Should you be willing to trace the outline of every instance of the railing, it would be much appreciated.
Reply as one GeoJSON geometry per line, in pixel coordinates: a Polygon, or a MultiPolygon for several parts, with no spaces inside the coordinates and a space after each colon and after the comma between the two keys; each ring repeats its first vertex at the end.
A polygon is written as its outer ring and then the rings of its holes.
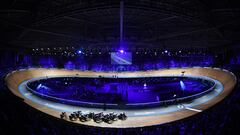
{"type": "Polygon", "coordinates": [[[37,96],[53,101],[56,101],[60,103],[74,105],[85,107],[92,107],[105,108],[103,107],[111,108],[126,109],[145,108],[152,107],[163,106],[187,102],[200,97],[212,91],[216,87],[216,83],[210,80],[207,81],[210,81],[215,84],[210,88],[202,92],[188,96],[184,97],[167,100],[154,102],[140,103],[119,104],[103,103],[97,103],[81,101],[72,100],[60,98],[55,97],[43,94],[44,93],[40,93],[32,89],[28,86],[29,81],[26,86],[27,90],[28,90],[37,96]]]}

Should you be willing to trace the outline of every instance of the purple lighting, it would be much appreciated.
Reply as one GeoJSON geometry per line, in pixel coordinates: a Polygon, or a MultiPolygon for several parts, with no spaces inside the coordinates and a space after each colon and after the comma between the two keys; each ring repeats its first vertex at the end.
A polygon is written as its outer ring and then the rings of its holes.
{"type": "Polygon", "coordinates": [[[124,53],[124,50],[119,50],[120,53],[124,53]]]}

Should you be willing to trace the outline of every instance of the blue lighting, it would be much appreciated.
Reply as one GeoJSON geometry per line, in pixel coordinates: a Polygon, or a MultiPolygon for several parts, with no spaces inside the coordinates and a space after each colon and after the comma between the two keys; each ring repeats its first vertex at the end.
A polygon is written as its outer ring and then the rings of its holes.
{"type": "Polygon", "coordinates": [[[50,78],[37,80],[27,83],[27,86],[34,91],[39,95],[48,99],[57,99],[59,103],[63,101],[67,104],[82,105],[82,101],[93,103],[104,103],[102,102],[111,103],[147,103],[159,101],[166,101],[178,98],[188,97],[194,94],[200,93],[213,87],[214,83],[210,81],[203,81],[203,79],[190,78],[186,77],[183,82],[180,77],[176,79],[176,77],[150,77],[128,78],[106,78],[98,77],[94,78],[76,77],[58,77],[54,78],[50,78]],[[100,87],[96,87],[95,84],[100,84],[100,87]],[[120,95],[124,98],[119,98],[120,95]]]}
{"type": "Polygon", "coordinates": [[[42,86],[42,84],[39,84],[37,88],[38,91],[42,86]]]}
{"type": "Polygon", "coordinates": [[[168,51],[166,50],[163,52],[168,53],[168,51]]]}
{"type": "Polygon", "coordinates": [[[182,80],[180,82],[181,89],[184,90],[186,89],[186,87],[182,80]]]}
{"type": "Polygon", "coordinates": [[[40,83],[37,87],[37,90],[40,91],[48,90],[49,88],[45,86],[40,83]]]}
{"type": "Polygon", "coordinates": [[[82,51],[80,50],[76,53],[81,54],[82,54],[82,51]]]}

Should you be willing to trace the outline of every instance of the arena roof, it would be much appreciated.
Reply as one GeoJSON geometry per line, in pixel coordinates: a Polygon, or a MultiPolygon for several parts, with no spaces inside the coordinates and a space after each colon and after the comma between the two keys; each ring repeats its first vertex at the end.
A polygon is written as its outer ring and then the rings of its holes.
{"type": "MultiPolygon", "coordinates": [[[[110,0],[2,0],[0,6],[0,27],[1,38],[0,43],[6,47],[21,47],[25,48],[63,46],[85,46],[89,47],[113,46],[117,46],[119,39],[119,13],[120,1],[110,0]]],[[[124,0],[124,36],[126,43],[130,46],[159,47],[163,46],[170,47],[209,47],[230,46],[238,43],[240,32],[240,5],[238,1],[222,0],[133,0],[124,0]]]]}

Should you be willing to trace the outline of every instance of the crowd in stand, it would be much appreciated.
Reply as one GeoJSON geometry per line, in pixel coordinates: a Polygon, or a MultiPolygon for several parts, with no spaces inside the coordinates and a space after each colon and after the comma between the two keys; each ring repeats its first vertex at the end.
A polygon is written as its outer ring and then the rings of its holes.
{"type": "Polygon", "coordinates": [[[111,56],[107,53],[99,55],[100,54],[92,54],[89,56],[82,56],[71,58],[73,57],[46,56],[38,55],[30,56],[24,61],[19,62],[22,66],[26,67],[30,66],[31,67],[37,67],[52,68],[57,67],[69,69],[87,70],[94,71],[132,71],[161,69],[164,68],[185,67],[202,66],[214,66],[216,63],[212,54],[201,54],[185,52],[177,55],[173,52],[168,51],[167,53],[155,55],[154,53],[150,54],[146,53],[137,54],[132,51],[132,63],[129,65],[116,65],[111,63],[111,56]]]}

